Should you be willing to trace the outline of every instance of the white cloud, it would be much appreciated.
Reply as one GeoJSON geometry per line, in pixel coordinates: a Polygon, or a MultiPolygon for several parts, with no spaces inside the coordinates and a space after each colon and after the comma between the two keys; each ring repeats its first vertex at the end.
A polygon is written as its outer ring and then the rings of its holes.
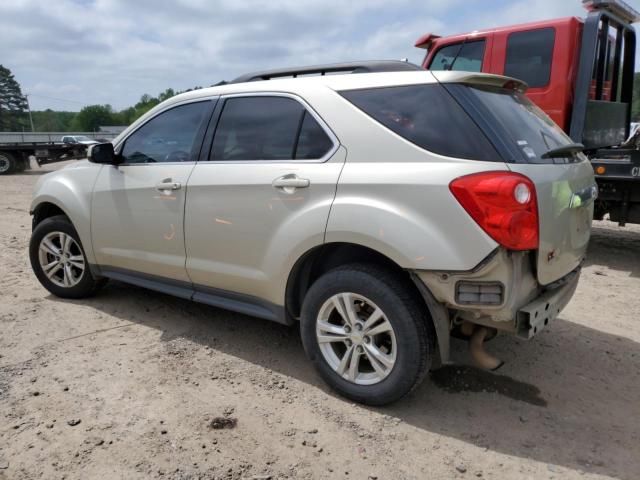
{"type": "Polygon", "coordinates": [[[427,31],[450,34],[501,25],[569,15],[584,15],[579,1],[537,0],[520,1],[496,0],[368,0],[274,0],[267,2],[256,0],[135,0],[60,0],[54,3],[41,0],[24,0],[0,3],[0,41],[3,64],[12,70],[25,91],[32,94],[32,108],[79,109],[83,104],[108,103],[119,109],[135,103],[143,93],[155,94],[169,87],[177,89],[208,85],[257,69],[359,59],[404,58],[419,62],[424,52],[413,47],[414,40],[427,31]],[[44,97],[72,100],[66,102],[44,97]]]}

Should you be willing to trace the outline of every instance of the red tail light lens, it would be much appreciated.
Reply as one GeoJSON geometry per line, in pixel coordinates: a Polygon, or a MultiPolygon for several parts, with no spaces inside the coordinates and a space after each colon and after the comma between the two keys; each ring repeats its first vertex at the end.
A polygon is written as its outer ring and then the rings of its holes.
{"type": "Polygon", "coordinates": [[[509,172],[484,172],[458,178],[451,182],[450,189],[455,197],[463,207],[485,232],[501,245],[510,250],[528,250],[537,249],[539,244],[539,224],[536,191],[533,182],[528,178],[520,174],[509,172]]]}

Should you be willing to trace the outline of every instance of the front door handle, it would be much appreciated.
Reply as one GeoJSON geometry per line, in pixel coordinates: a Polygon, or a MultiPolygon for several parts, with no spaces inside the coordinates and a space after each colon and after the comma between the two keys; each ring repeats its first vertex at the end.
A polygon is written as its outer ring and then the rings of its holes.
{"type": "Polygon", "coordinates": [[[273,181],[272,184],[273,187],[281,189],[288,193],[292,193],[295,189],[300,188],[305,188],[309,187],[310,183],[310,179],[301,178],[294,174],[290,174],[278,178],[273,181]]]}
{"type": "Polygon", "coordinates": [[[172,191],[179,190],[181,187],[181,183],[177,182],[161,182],[156,185],[156,189],[160,191],[172,191]]]}

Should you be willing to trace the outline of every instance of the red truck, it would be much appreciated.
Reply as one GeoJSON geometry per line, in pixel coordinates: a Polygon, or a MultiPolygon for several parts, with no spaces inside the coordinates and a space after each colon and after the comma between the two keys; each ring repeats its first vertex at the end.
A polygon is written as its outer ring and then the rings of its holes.
{"type": "Polygon", "coordinates": [[[636,39],[632,23],[640,21],[640,14],[622,0],[583,0],[583,4],[589,12],[586,18],[571,17],[491,29],[444,37],[428,33],[418,39],[414,46],[427,50],[423,63],[424,68],[432,70],[459,70],[491,73],[515,77],[529,84],[528,97],[542,109],[577,143],[582,144],[593,165],[599,188],[599,197],[596,203],[595,218],[600,219],[608,212],[610,219],[622,225],[626,223],[640,223],[640,137],[627,142],[630,131],[636,39]]]}

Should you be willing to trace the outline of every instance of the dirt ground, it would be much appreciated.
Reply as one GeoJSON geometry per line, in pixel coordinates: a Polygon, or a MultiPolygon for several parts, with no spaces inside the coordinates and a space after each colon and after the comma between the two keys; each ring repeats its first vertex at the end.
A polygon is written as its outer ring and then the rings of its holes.
{"type": "Polygon", "coordinates": [[[81,301],[64,301],[47,294],[31,273],[27,252],[30,229],[29,205],[31,190],[41,174],[57,166],[0,178],[0,479],[138,479],[345,478],[350,479],[549,478],[562,479],[611,477],[627,480],[640,479],[640,228],[596,221],[588,262],[573,301],[553,324],[530,343],[499,336],[488,347],[507,362],[497,375],[469,368],[465,343],[454,344],[454,354],[461,364],[434,372],[412,395],[386,408],[367,408],[338,398],[322,383],[306,361],[297,330],[111,281],[97,297],[81,301]],[[214,429],[211,425],[214,418],[238,419],[235,428],[214,429]]]}

